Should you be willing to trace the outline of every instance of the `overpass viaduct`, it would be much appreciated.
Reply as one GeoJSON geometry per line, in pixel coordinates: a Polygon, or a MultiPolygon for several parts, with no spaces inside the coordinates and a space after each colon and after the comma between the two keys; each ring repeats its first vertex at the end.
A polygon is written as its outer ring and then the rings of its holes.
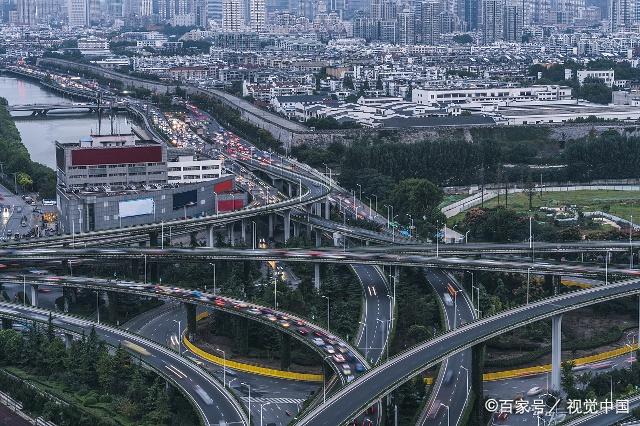
{"type": "MultiPolygon", "coordinates": [[[[205,426],[212,426],[225,423],[230,424],[249,425],[248,417],[239,401],[234,398],[217,380],[190,360],[167,348],[138,335],[116,328],[55,312],[52,321],[54,327],[64,331],[66,341],[72,339],[74,335],[87,335],[93,327],[99,337],[111,346],[116,347],[123,342],[130,342],[144,349],[147,353],[133,352],[127,345],[123,346],[147,366],[178,388],[193,405],[205,426]],[[216,405],[203,397],[203,393],[215,400],[216,405]]],[[[3,320],[3,326],[14,320],[27,320],[47,324],[49,317],[50,311],[8,303],[0,302],[0,316],[3,320]]]]}
{"type": "Polygon", "coordinates": [[[51,112],[78,113],[78,112],[93,113],[100,111],[117,109],[119,110],[124,108],[109,104],[83,103],[62,103],[60,104],[35,104],[13,105],[8,106],[7,109],[11,112],[31,112],[31,115],[35,116],[40,115],[46,115],[51,112]]]}

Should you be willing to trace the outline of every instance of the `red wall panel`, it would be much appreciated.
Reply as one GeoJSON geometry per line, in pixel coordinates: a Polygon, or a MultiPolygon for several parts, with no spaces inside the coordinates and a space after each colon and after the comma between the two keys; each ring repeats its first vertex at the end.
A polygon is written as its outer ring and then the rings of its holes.
{"type": "Polygon", "coordinates": [[[229,179],[222,182],[216,183],[214,186],[214,191],[217,195],[218,194],[226,192],[229,192],[233,190],[233,179],[229,179]]]}
{"type": "Polygon", "coordinates": [[[235,199],[237,200],[230,199],[232,200],[218,200],[218,211],[221,212],[227,212],[242,209],[244,206],[244,200],[240,199],[235,199]]]}
{"type": "Polygon", "coordinates": [[[143,146],[139,147],[107,148],[91,148],[75,150],[72,151],[72,166],[78,166],[100,165],[115,164],[140,163],[156,163],[162,161],[162,148],[159,146],[143,146]]]}

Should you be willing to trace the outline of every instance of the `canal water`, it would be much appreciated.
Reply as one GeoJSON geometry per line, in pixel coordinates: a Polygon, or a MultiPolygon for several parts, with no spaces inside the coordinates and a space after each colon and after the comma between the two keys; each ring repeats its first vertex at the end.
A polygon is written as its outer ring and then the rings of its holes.
{"type": "MultiPolygon", "coordinates": [[[[82,137],[98,131],[98,119],[96,114],[72,114],[60,115],[50,115],[45,118],[37,118],[17,117],[16,125],[27,148],[33,160],[55,169],[55,141],[68,142],[76,142],[82,137]]],[[[0,74],[0,97],[5,97],[10,105],[78,102],[43,88],[34,82],[0,74]]],[[[131,129],[125,116],[117,116],[114,120],[114,131],[127,132],[131,129]]],[[[108,119],[102,118],[102,134],[110,131],[111,125],[108,119]]]]}

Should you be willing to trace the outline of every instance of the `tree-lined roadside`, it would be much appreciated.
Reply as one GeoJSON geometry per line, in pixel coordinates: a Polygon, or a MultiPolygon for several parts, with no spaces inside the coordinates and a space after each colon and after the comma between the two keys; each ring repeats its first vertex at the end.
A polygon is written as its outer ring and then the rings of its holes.
{"type": "Polygon", "coordinates": [[[28,151],[22,141],[13,119],[10,114],[7,108],[8,103],[5,98],[0,98],[0,173],[4,173],[4,179],[7,187],[13,190],[16,182],[23,190],[38,191],[43,198],[54,198],[55,194],[56,178],[54,170],[37,162],[32,161],[28,151]],[[13,173],[17,174],[14,179],[13,173]]]}

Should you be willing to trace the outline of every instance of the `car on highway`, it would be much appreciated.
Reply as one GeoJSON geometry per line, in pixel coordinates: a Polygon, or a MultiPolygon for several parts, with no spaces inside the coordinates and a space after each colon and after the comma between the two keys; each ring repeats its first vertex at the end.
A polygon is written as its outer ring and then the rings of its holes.
{"type": "Polygon", "coordinates": [[[325,345],[324,348],[325,352],[327,352],[329,354],[333,354],[335,353],[335,349],[330,345],[325,345]]]}
{"type": "Polygon", "coordinates": [[[312,341],[316,346],[323,347],[325,344],[324,340],[320,338],[313,338],[312,341]]]}
{"type": "Polygon", "coordinates": [[[505,411],[506,412],[501,412],[497,414],[496,418],[499,422],[503,422],[507,420],[509,417],[509,413],[505,411]]]}
{"type": "Polygon", "coordinates": [[[533,387],[527,391],[527,396],[536,396],[540,394],[543,390],[541,387],[537,386],[536,386],[534,387],[533,387]]]}
{"type": "Polygon", "coordinates": [[[344,363],[345,361],[345,359],[343,355],[339,354],[334,354],[332,358],[333,358],[334,361],[340,363],[344,363]]]}
{"type": "Polygon", "coordinates": [[[453,306],[453,300],[450,294],[448,293],[444,293],[443,296],[443,300],[446,306],[450,306],[449,307],[453,306]]]}

